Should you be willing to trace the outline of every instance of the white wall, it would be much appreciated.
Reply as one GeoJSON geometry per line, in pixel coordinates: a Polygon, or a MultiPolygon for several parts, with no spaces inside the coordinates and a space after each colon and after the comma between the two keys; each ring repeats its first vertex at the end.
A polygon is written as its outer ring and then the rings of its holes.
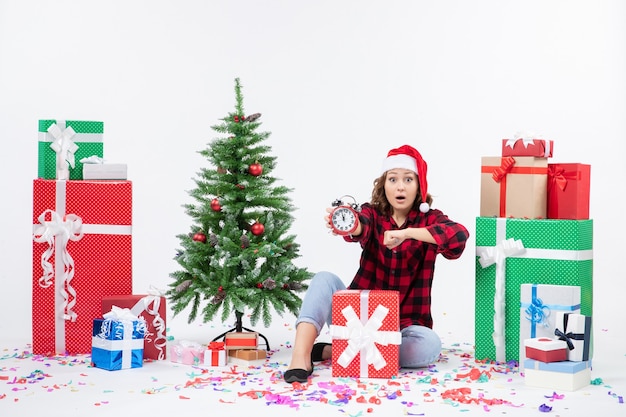
{"type": "MultiPolygon", "coordinates": [[[[0,335],[25,341],[30,340],[31,231],[32,181],[37,174],[37,120],[44,118],[101,120],[105,122],[105,157],[110,161],[127,162],[134,185],[134,291],[144,293],[151,284],[164,289],[170,281],[168,274],[178,267],[172,259],[179,244],[174,235],[187,232],[191,222],[182,209],[196,172],[206,163],[196,152],[217,135],[209,128],[234,108],[234,77],[241,77],[247,113],[262,112],[262,130],[272,132],[268,143],[279,162],[273,174],[292,189],[296,210],[293,230],[302,249],[299,263],[313,271],[329,269],[350,280],[356,268],[359,249],[329,235],[321,221],[326,206],[335,198],[350,193],[362,202],[369,198],[373,179],[387,150],[408,142],[419,149],[429,164],[429,190],[435,197],[435,206],[466,225],[475,236],[474,220],[478,213],[480,156],[499,156],[501,140],[525,129],[555,140],[555,162],[579,162],[592,164],[591,216],[594,220],[595,323],[607,328],[618,323],[610,314],[623,300],[615,286],[622,277],[622,221],[617,200],[623,195],[626,118],[626,25],[626,3],[618,0],[574,1],[314,1],[174,1],[0,0],[0,122],[4,159],[1,164],[0,267],[0,335]]],[[[434,296],[435,327],[442,333],[473,339],[474,243],[470,242],[462,259],[453,262],[439,259],[434,296]]],[[[185,325],[185,318],[171,322],[179,333],[185,325]]]]}

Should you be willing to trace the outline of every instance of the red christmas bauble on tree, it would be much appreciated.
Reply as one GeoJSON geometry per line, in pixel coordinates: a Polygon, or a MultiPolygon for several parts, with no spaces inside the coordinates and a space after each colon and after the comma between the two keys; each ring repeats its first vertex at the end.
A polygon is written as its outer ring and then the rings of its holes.
{"type": "Polygon", "coordinates": [[[205,234],[201,232],[198,232],[193,235],[192,239],[195,241],[203,243],[206,243],[207,239],[206,235],[205,234]]]}
{"type": "Polygon", "coordinates": [[[252,234],[258,236],[264,233],[264,226],[261,222],[260,224],[258,221],[252,225],[250,230],[252,234]]]}
{"type": "Polygon", "coordinates": [[[256,176],[260,176],[262,174],[263,170],[263,168],[261,164],[257,162],[255,162],[249,166],[248,173],[249,171],[250,175],[256,176]]]}
{"type": "Polygon", "coordinates": [[[216,198],[215,198],[211,201],[210,206],[213,211],[221,211],[221,206],[220,201],[216,198]]]}

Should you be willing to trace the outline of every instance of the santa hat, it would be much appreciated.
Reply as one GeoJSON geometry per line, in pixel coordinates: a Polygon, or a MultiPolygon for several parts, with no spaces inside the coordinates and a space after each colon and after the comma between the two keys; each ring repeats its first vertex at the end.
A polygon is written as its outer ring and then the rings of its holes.
{"type": "Polygon", "coordinates": [[[422,202],[419,207],[420,211],[424,213],[428,212],[430,208],[429,205],[426,201],[427,197],[427,165],[418,151],[409,145],[404,145],[398,148],[388,151],[387,157],[383,162],[382,171],[383,173],[391,169],[398,168],[410,170],[416,173],[419,183],[422,202]]]}

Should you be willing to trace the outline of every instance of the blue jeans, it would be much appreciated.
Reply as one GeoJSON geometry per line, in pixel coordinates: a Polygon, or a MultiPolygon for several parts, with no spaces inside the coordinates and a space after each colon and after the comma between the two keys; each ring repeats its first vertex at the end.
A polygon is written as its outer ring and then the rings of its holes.
{"type": "MultiPolygon", "coordinates": [[[[318,336],[325,324],[330,326],[332,318],[332,296],[336,291],[346,289],[345,285],[337,275],[323,271],[315,274],[304,297],[296,325],[302,322],[311,323],[317,328],[318,336]]],[[[399,361],[401,368],[416,368],[425,367],[435,362],[439,357],[442,348],[439,336],[431,329],[425,326],[411,325],[401,330],[402,338],[399,361]]]]}

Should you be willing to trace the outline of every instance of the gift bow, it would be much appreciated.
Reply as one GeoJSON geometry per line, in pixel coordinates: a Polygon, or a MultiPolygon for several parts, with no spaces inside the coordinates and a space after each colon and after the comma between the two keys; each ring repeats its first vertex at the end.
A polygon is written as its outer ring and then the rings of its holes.
{"type": "Polygon", "coordinates": [[[548,174],[548,178],[553,182],[563,191],[564,191],[567,185],[568,180],[564,174],[566,170],[562,167],[555,168],[554,166],[549,166],[548,174]]]}
{"type": "Polygon", "coordinates": [[[500,362],[506,361],[505,342],[505,296],[506,258],[520,254],[525,250],[522,241],[513,238],[509,238],[501,242],[494,247],[485,247],[476,249],[479,257],[479,262],[483,268],[487,267],[495,263],[496,267],[495,282],[494,309],[494,331],[492,336],[496,350],[496,360],[500,362]]]}
{"type": "Polygon", "coordinates": [[[501,159],[501,163],[500,167],[495,168],[492,174],[492,178],[493,178],[495,182],[499,183],[510,171],[513,167],[515,163],[515,159],[512,157],[504,157],[501,159]]]}
{"type": "Polygon", "coordinates": [[[559,328],[555,329],[555,335],[558,336],[559,340],[565,341],[570,351],[574,349],[574,345],[571,339],[576,340],[584,340],[584,335],[580,334],[575,334],[571,332],[565,333],[562,332],[562,331],[558,329],[559,328]]]}
{"type": "Polygon", "coordinates": [[[113,305],[111,311],[104,314],[103,317],[106,319],[118,320],[122,321],[126,320],[129,321],[139,320],[137,316],[131,312],[131,310],[127,308],[123,308],[113,305]]]}
{"type": "Polygon", "coordinates": [[[521,141],[524,147],[527,148],[529,145],[534,144],[534,139],[541,139],[538,136],[531,133],[525,132],[519,132],[514,135],[514,138],[507,141],[505,146],[513,148],[516,142],[521,141]]]}
{"type": "Polygon", "coordinates": [[[63,267],[63,274],[61,278],[64,285],[60,286],[61,295],[63,299],[63,318],[66,320],[76,321],[77,314],[72,310],[76,302],[75,300],[76,292],[71,284],[74,274],[74,261],[67,248],[68,241],[78,241],[83,237],[82,224],[82,219],[74,214],[68,214],[62,217],[61,215],[54,211],[47,209],[38,218],[39,224],[35,229],[33,233],[33,241],[40,243],[47,243],[48,247],[41,256],[41,262],[43,273],[39,280],[40,287],[46,288],[50,286],[55,275],[55,269],[58,271],[63,267]],[[57,268],[53,267],[50,259],[55,251],[55,247],[59,247],[61,256],[56,257],[57,268]],[[47,221],[46,216],[49,212],[51,220],[47,221]]]}
{"type": "MultiPolygon", "coordinates": [[[[62,171],[67,169],[64,163],[68,163],[73,169],[75,165],[75,153],[78,147],[72,138],[76,133],[72,127],[65,127],[65,122],[60,121],[59,123],[52,124],[47,131],[56,139],[51,143],[50,147],[54,150],[57,155],[56,167],[57,171],[62,171]],[[60,123],[63,126],[59,126],[60,123]]],[[[66,178],[58,178],[61,179],[68,179],[66,178]]]]}
{"type": "Polygon", "coordinates": [[[225,342],[213,341],[208,344],[208,349],[211,350],[224,350],[225,348],[225,342]]]}
{"type": "Polygon", "coordinates": [[[379,304],[367,322],[363,324],[355,312],[352,306],[349,305],[342,310],[342,314],[346,319],[346,326],[333,326],[332,334],[333,338],[348,340],[348,345],[337,360],[338,364],[345,368],[360,351],[362,359],[364,358],[367,364],[372,364],[376,370],[380,370],[386,365],[386,361],[375,344],[385,345],[401,343],[401,333],[396,331],[383,331],[377,330],[381,327],[383,319],[387,316],[389,309],[379,304]]]}
{"type": "Polygon", "coordinates": [[[546,319],[550,314],[550,308],[546,305],[544,305],[542,300],[533,293],[531,302],[528,306],[525,311],[526,315],[526,319],[533,324],[540,324],[544,326],[544,327],[548,327],[549,324],[546,319]]]}

